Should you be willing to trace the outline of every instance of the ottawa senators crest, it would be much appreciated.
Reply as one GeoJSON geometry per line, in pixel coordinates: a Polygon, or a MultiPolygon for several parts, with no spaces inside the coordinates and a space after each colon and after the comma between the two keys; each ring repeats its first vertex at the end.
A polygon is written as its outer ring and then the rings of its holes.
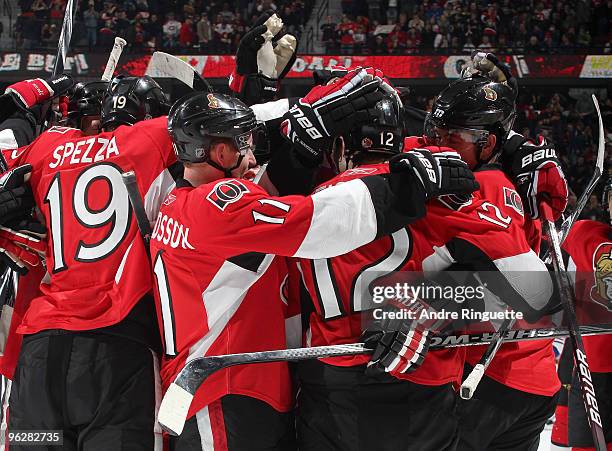
{"type": "Polygon", "coordinates": [[[593,264],[595,283],[591,290],[590,296],[592,300],[604,306],[612,312],[612,243],[605,242],[600,244],[596,249],[593,255],[593,264]]]}
{"type": "Polygon", "coordinates": [[[226,180],[216,184],[205,198],[222,211],[230,204],[238,201],[244,194],[249,192],[249,189],[241,182],[232,178],[231,180],[226,180]]]}
{"type": "Polygon", "coordinates": [[[485,95],[485,99],[490,100],[488,101],[493,101],[497,100],[497,95],[496,91],[491,88],[487,86],[483,87],[483,89],[485,95]]]}
{"type": "Polygon", "coordinates": [[[217,98],[211,93],[207,94],[207,96],[209,102],[208,106],[211,108],[220,108],[220,106],[217,98]]]}

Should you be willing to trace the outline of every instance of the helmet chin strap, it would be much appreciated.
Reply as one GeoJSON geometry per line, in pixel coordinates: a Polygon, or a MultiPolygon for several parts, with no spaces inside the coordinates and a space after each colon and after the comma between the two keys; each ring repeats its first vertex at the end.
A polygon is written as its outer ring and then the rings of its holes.
{"type": "Polygon", "coordinates": [[[233,177],[231,173],[234,170],[238,168],[241,164],[244,157],[244,155],[239,155],[238,159],[236,164],[230,168],[225,168],[215,162],[211,159],[208,160],[207,163],[217,169],[224,173],[225,178],[231,178],[233,177]]]}

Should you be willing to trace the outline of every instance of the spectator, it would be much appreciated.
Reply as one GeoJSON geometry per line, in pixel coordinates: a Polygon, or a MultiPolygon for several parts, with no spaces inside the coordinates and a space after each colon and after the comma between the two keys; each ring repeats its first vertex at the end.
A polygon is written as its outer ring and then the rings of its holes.
{"type": "Polygon", "coordinates": [[[151,14],[150,19],[148,23],[144,24],[145,31],[148,37],[149,42],[153,42],[153,47],[157,47],[161,46],[162,40],[163,31],[163,27],[161,23],[157,14],[151,14]]]}
{"type": "Polygon", "coordinates": [[[413,15],[412,19],[408,22],[408,26],[409,28],[413,28],[419,31],[422,31],[425,27],[425,23],[420,17],[418,12],[413,15]]]}
{"type": "Polygon", "coordinates": [[[210,51],[210,47],[212,39],[212,32],[213,34],[212,26],[206,14],[203,14],[197,24],[197,33],[200,51],[205,53],[210,51]]]}
{"type": "Polygon", "coordinates": [[[326,51],[328,53],[332,53],[336,51],[337,45],[337,24],[333,20],[332,16],[328,15],[325,22],[320,26],[322,43],[325,45],[326,51]]]}
{"type": "Polygon", "coordinates": [[[88,46],[90,50],[96,46],[97,42],[98,20],[100,15],[95,9],[95,2],[91,0],[89,2],[88,8],[83,14],[84,21],[87,32],[87,40],[88,46]]]}
{"type": "Polygon", "coordinates": [[[181,25],[179,37],[179,43],[182,50],[185,51],[189,49],[193,45],[195,36],[193,28],[193,22],[191,17],[187,17],[182,25],[181,25]]]}
{"type": "Polygon", "coordinates": [[[542,49],[542,48],[539,43],[537,36],[533,35],[529,38],[528,42],[525,46],[525,52],[526,54],[535,53],[541,53],[542,49]]]}
{"type": "Polygon", "coordinates": [[[491,52],[491,53],[495,52],[495,48],[494,47],[490,41],[490,39],[488,35],[484,35],[483,37],[482,35],[482,41],[480,45],[478,45],[478,50],[485,52],[491,52]]]}
{"type": "Polygon", "coordinates": [[[217,19],[221,21],[214,26],[216,46],[216,49],[221,53],[230,53],[232,47],[234,30],[232,24],[227,23],[225,19],[218,17],[217,19]]]}
{"type": "Polygon", "coordinates": [[[162,28],[163,32],[163,38],[162,42],[162,46],[168,49],[175,49],[178,45],[178,39],[181,27],[181,23],[175,19],[174,12],[167,13],[167,19],[162,28]]]}

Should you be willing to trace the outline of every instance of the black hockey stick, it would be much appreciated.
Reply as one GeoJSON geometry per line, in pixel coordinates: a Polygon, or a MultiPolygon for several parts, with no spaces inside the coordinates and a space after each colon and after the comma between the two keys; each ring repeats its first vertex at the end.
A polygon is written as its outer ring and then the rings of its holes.
{"type": "Polygon", "coordinates": [[[460,398],[467,400],[471,399],[477,387],[485,373],[488,367],[493,360],[497,352],[503,343],[504,341],[504,337],[514,324],[516,320],[513,318],[507,318],[502,324],[496,333],[494,338],[489,345],[479,361],[474,367],[470,373],[463,382],[460,388],[460,398]]]}
{"type": "MultiPolygon", "coordinates": [[[[264,363],[282,361],[296,361],[319,358],[368,354],[374,350],[365,347],[364,343],[349,344],[278,350],[204,357],[194,359],[186,363],[166,392],[162,400],[158,415],[158,421],[165,430],[173,435],[181,435],[191,402],[197,390],[206,379],[217,371],[231,366],[256,363],[264,363]]],[[[479,334],[445,335],[431,337],[430,350],[466,346],[486,345],[495,339],[497,333],[481,333],[479,334]]],[[[509,330],[504,338],[508,342],[542,339],[549,339],[568,336],[568,329],[545,328],[543,329],[517,330],[509,330]]],[[[580,326],[583,335],[608,334],[612,333],[612,324],[597,326],[580,326]]]]}
{"type": "Polygon", "coordinates": [[[127,190],[129,200],[136,218],[137,224],[141,235],[144,241],[147,254],[150,256],[150,250],[149,245],[152,234],[152,229],[147,216],[142,197],[139,191],[134,171],[129,171],[122,174],[122,178],[127,190]]]}
{"type": "MultiPolygon", "coordinates": [[[[74,18],[76,14],[76,2],[73,0],[67,0],[66,7],[64,14],[64,18],[58,43],[58,47],[52,73],[53,77],[55,77],[64,72],[67,55],[71,40],[74,18]]],[[[50,106],[52,101],[48,101],[41,107],[41,117],[43,121],[39,130],[38,129],[39,134],[48,127],[50,120],[48,116],[50,106]]]]}
{"type": "Polygon", "coordinates": [[[597,451],[605,451],[607,447],[595,392],[580,329],[577,320],[575,308],[576,298],[566,271],[561,252],[560,239],[554,225],[552,212],[547,204],[541,203],[540,208],[543,213],[543,227],[549,242],[555,279],[558,286],[565,315],[568,325],[569,336],[573,347],[574,357],[583,400],[589,425],[592,433],[594,445],[597,451]]]}
{"type": "MultiPolygon", "coordinates": [[[[582,212],[588,200],[593,192],[601,177],[603,172],[605,149],[605,135],[603,123],[599,105],[596,97],[593,93],[592,97],[598,117],[599,129],[598,149],[595,170],[585,190],[581,196],[577,201],[575,210],[563,221],[559,231],[559,241],[561,245],[567,237],[573,225],[582,212]]],[[[549,248],[543,259],[545,261],[549,260],[551,251],[549,248]]]]}

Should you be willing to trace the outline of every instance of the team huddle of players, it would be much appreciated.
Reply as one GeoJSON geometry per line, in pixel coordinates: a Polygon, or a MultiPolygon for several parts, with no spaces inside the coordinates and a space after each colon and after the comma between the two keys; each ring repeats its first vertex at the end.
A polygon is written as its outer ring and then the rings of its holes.
{"type": "MultiPolygon", "coordinates": [[[[277,89],[296,47],[284,36],[273,45],[263,23],[244,36],[230,83],[233,95],[194,91],[170,105],[160,86],[150,77],[116,77],[110,82],[73,83],[69,76],[12,84],[0,99],[4,107],[0,135],[5,173],[0,196],[2,262],[21,274],[0,369],[11,380],[9,430],[63,430],[64,449],[279,450],[536,450],[544,424],[555,410],[560,390],[551,340],[503,344],[472,400],[458,403],[456,390],[464,375],[480,358],[483,348],[428,350],[432,332],[459,327],[451,321],[387,321],[363,327],[372,305],[368,288],[379,276],[400,273],[473,274],[504,304],[533,324],[560,309],[551,275],[540,257],[542,201],[558,219],[567,205],[567,186],[554,149],[544,140],[534,143],[512,132],[517,86],[507,67],[491,54],[476,54],[463,77],[442,90],[424,121],[422,136],[409,136],[405,105],[384,75],[372,66],[316,71],[314,87],[302,98],[277,99],[277,89]],[[164,437],[154,418],[162,395],[186,362],[196,357],[365,341],[373,354],[301,362],[294,368],[283,362],[236,366],[215,373],[198,389],[181,436],[164,437]],[[68,91],[67,113],[61,121],[35,137],[43,104],[68,91]],[[143,206],[131,205],[122,173],[134,171],[143,206]],[[270,44],[272,59],[256,58],[270,44]],[[138,231],[142,221],[152,226],[152,233],[138,231]],[[257,67],[273,60],[274,71],[257,67]]],[[[611,228],[599,223],[597,237],[579,231],[596,226],[579,222],[565,244],[574,266],[592,275],[595,254],[603,256],[611,228]]],[[[604,355],[605,337],[587,342],[592,371],[601,374],[597,395],[611,444],[610,361],[604,355]]],[[[570,445],[592,447],[580,406],[569,403],[570,445]]],[[[387,303],[386,312],[461,309],[453,299],[435,303],[413,298],[410,303],[387,303]]]]}

